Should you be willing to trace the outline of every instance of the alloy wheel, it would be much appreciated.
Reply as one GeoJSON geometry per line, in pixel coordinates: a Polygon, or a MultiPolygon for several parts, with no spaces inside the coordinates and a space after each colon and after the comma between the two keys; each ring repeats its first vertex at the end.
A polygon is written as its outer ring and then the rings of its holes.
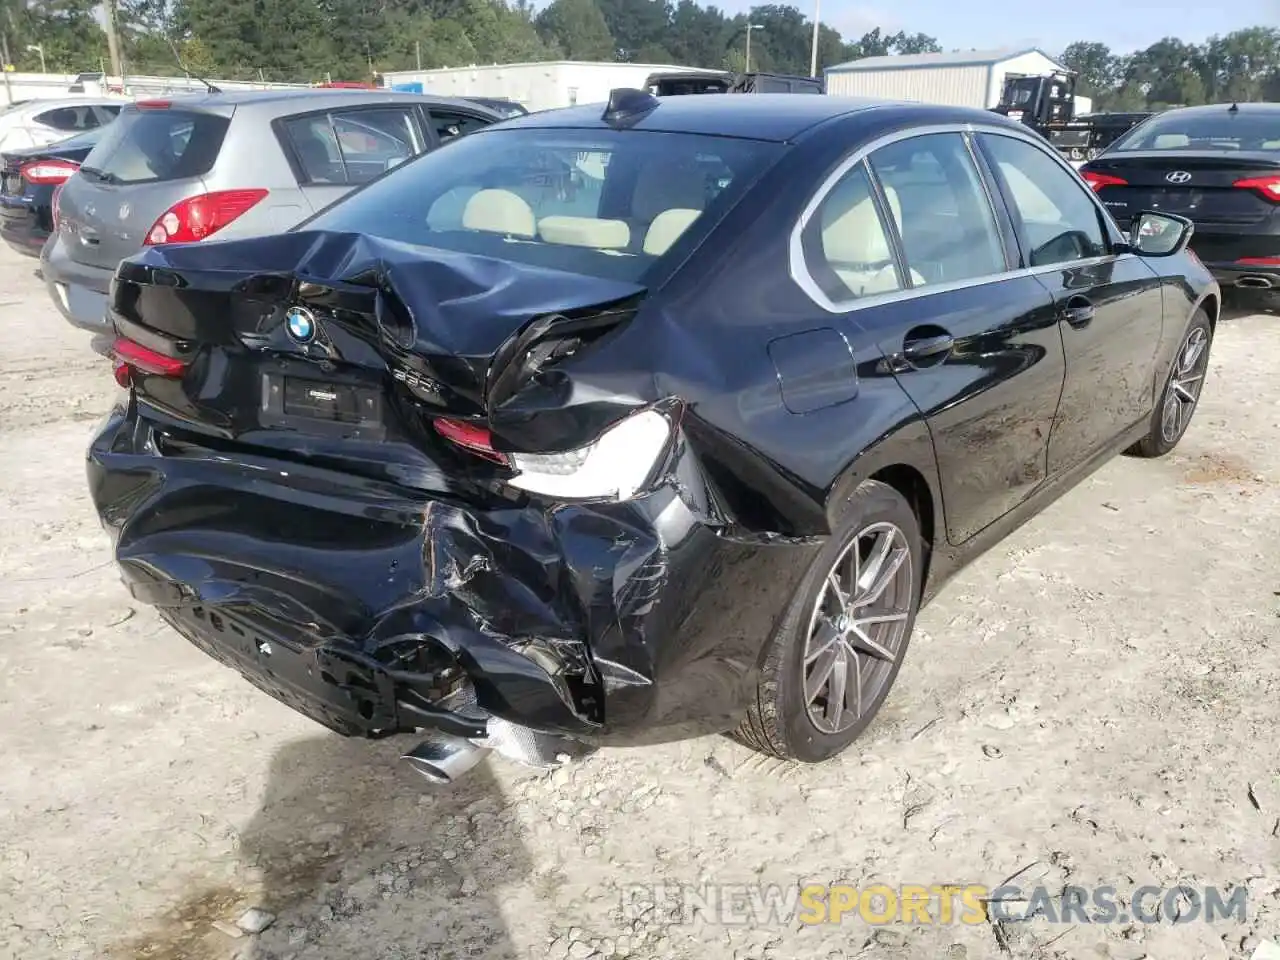
{"type": "Polygon", "coordinates": [[[809,624],[804,653],[804,695],[808,719],[823,734],[838,734],[850,728],[873,707],[887,682],[904,645],[916,588],[910,547],[904,532],[893,523],[879,521],[860,530],[832,565],[819,592],[809,624]]]}
{"type": "Polygon", "coordinates": [[[1165,443],[1172,443],[1178,440],[1187,427],[1198,401],[1207,366],[1209,341],[1208,334],[1203,326],[1196,326],[1189,334],[1179,350],[1166,392],[1161,418],[1161,433],[1165,443]]]}

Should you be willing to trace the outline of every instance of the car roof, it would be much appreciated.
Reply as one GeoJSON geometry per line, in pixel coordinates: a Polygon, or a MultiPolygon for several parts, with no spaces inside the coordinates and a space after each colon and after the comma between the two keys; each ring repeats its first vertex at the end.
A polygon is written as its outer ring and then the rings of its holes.
{"type": "Polygon", "coordinates": [[[1269,114],[1274,115],[1280,112],[1280,103],[1268,102],[1240,102],[1234,104],[1230,102],[1223,102],[1214,104],[1175,108],[1163,111],[1153,115],[1158,118],[1169,115],[1212,115],[1231,111],[1233,107],[1240,113],[1263,114],[1269,114]]]}
{"type": "MultiPolygon", "coordinates": [[[[309,109],[321,110],[358,105],[370,105],[394,103],[417,103],[429,106],[476,108],[475,102],[466,99],[383,89],[297,88],[280,90],[226,90],[215,93],[205,92],[183,92],[171,95],[139,96],[138,102],[166,101],[174,105],[213,110],[231,107],[238,109],[259,108],[268,113],[294,112],[302,105],[309,109]]],[[[480,105],[479,110],[492,113],[480,105]]]]}
{"type": "MultiPolygon", "coordinates": [[[[790,140],[824,121],[874,110],[881,121],[920,119],[924,122],[988,123],[1021,126],[992,112],[969,108],[951,107],[878,98],[815,96],[778,93],[766,94],[685,95],[656,98],[659,104],[647,113],[619,125],[631,129],[676,133],[690,133],[782,142],[790,140]]],[[[611,126],[602,119],[606,103],[601,103],[540,112],[506,120],[499,129],[508,130],[521,127],[606,129],[611,126]]]]}

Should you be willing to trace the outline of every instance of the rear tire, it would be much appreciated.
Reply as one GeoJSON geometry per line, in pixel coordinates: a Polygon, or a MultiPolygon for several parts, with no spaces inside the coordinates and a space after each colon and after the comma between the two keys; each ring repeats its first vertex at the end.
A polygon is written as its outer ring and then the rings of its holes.
{"type": "Polygon", "coordinates": [[[1213,333],[1208,317],[1202,309],[1197,309],[1176,351],[1169,375],[1152,414],[1148,434],[1124,452],[1130,455],[1146,458],[1154,458],[1164,456],[1175,448],[1189,425],[1197,407],[1207,370],[1213,333]]]}
{"type": "Polygon", "coordinates": [[[923,550],[918,522],[909,504],[892,486],[876,481],[865,481],[849,498],[833,533],[808,570],[766,652],[755,699],[735,737],[760,753],[809,763],[825,761],[845,750],[870,724],[891,689],[906,652],[920,600],[923,550]]]}

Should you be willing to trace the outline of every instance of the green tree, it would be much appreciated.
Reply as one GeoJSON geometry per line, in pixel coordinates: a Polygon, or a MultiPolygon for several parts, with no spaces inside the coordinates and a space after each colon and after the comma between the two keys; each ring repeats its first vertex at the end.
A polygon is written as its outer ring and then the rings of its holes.
{"type": "Polygon", "coordinates": [[[537,28],[541,36],[558,44],[568,59],[589,61],[598,60],[613,61],[616,57],[617,49],[600,8],[594,0],[555,0],[537,17],[537,28]]]}

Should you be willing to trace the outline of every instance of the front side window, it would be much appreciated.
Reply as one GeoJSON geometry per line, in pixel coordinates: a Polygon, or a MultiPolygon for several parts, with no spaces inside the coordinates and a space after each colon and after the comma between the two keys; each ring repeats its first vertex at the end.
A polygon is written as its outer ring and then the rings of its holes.
{"type": "Polygon", "coordinates": [[[901,287],[888,230],[881,219],[874,200],[871,180],[863,163],[858,163],[847,172],[823,198],[805,226],[802,236],[805,258],[811,278],[829,299],[838,303],[853,299],[897,290],[901,287]]]}
{"type": "Polygon", "coordinates": [[[1028,247],[1028,266],[1035,267],[1066,263],[1106,255],[1109,251],[1099,212],[1085,186],[1042,150],[1024,141],[1012,137],[984,134],[981,139],[1003,183],[1003,189],[1013,208],[1012,212],[1020,222],[1028,247]]]}
{"type": "Polygon", "coordinates": [[[952,283],[1001,273],[1007,269],[1003,246],[991,206],[976,166],[961,133],[940,133],[908,138],[874,151],[869,162],[879,180],[900,236],[913,286],[952,283]]]}
{"type": "Polygon", "coordinates": [[[459,139],[448,148],[430,152],[326,209],[299,228],[356,232],[396,241],[480,255],[595,276],[641,281],[658,260],[686,235],[701,236],[785,149],[784,145],[742,139],[639,131],[497,127],[459,139]]]}

